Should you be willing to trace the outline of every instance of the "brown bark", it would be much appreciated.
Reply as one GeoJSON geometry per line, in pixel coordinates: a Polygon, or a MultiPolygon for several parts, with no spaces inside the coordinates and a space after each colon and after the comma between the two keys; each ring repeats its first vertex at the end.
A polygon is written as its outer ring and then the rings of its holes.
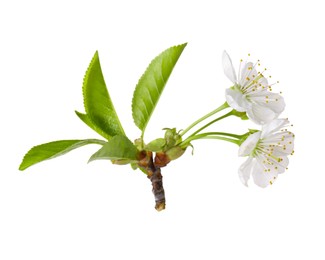
{"type": "Polygon", "coordinates": [[[152,152],[144,152],[140,155],[141,157],[139,161],[139,166],[146,171],[147,175],[147,176],[150,180],[152,184],[152,191],[154,195],[156,204],[154,208],[158,211],[165,209],[165,195],[160,167],[156,165],[153,161],[152,154],[152,152]]]}

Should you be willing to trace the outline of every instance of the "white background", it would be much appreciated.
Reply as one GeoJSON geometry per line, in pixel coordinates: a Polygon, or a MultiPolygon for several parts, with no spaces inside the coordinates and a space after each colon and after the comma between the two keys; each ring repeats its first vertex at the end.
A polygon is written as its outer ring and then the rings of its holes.
{"type": "MultiPolygon", "coordinates": [[[[323,122],[325,50],[324,29],[325,19],[322,1],[67,1],[14,1],[0,1],[0,106],[1,119],[0,212],[0,259],[70,259],[243,259],[324,259],[325,214],[324,210],[325,190],[323,122]],[[167,47],[185,42],[189,42],[171,77],[144,136],[148,140],[162,136],[162,127],[184,128],[196,119],[224,102],[224,89],[231,84],[222,72],[221,53],[225,48],[236,63],[250,52],[253,60],[260,59],[274,80],[280,80],[274,91],[282,91],[287,105],[282,117],[289,117],[296,135],[295,154],[290,160],[289,170],[278,178],[274,186],[262,189],[251,184],[249,188],[243,187],[237,175],[237,169],[244,159],[237,157],[238,148],[233,144],[214,141],[197,141],[194,156],[189,152],[163,170],[168,209],[159,213],[155,211],[150,181],[139,171],[133,171],[127,166],[116,166],[107,161],[98,161],[87,164],[88,157],[100,147],[94,145],[84,147],[65,156],[36,165],[23,172],[17,171],[24,153],[34,145],[55,140],[66,139],[101,138],[76,117],[74,110],[84,111],[81,90],[83,75],[95,51],[99,51],[103,72],[112,98],[125,130],[131,139],[139,138],[140,132],[133,124],[130,105],[134,87],[150,60],[167,47]]],[[[215,129],[240,133],[258,126],[233,118],[216,125],[215,129]]]]}

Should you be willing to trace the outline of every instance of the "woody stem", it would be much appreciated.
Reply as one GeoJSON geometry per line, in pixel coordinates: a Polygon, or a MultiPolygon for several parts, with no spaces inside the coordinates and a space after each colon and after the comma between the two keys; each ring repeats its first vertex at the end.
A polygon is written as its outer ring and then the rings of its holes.
{"type": "Polygon", "coordinates": [[[153,161],[152,154],[151,152],[147,152],[146,157],[139,161],[139,166],[143,168],[145,171],[152,184],[152,191],[154,195],[156,204],[154,208],[158,211],[165,209],[165,195],[160,167],[156,165],[153,161]]]}

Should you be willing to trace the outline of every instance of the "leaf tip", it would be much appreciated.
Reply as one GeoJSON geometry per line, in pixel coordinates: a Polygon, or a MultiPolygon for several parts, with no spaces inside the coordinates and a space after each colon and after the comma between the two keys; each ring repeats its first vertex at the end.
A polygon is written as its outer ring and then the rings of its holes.
{"type": "Polygon", "coordinates": [[[22,160],[21,164],[20,164],[18,169],[21,171],[23,171],[34,164],[36,163],[28,163],[28,157],[30,153],[33,148],[31,148],[24,156],[22,160]]]}
{"type": "Polygon", "coordinates": [[[21,163],[18,169],[21,171],[25,170],[26,169],[23,165],[23,163],[21,163]]]}
{"type": "Polygon", "coordinates": [[[133,94],[132,103],[132,114],[133,120],[136,126],[141,130],[143,135],[146,127],[162,93],[170,75],[180,56],[187,44],[187,42],[179,45],[175,45],[167,49],[162,52],[152,60],[138,81],[133,94]]]}
{"type": "Polygon", "coordinates": [[[177,48],[181,49],[181,53],[187,45],[188,44],[186,41],[185,43],[173,46],[172,48],[175,47],[173,48],[177,48]]]}
{"type": "MultiPolygon", "coordinates": [[[[94,158],[94,154],[88,159],[87,164],[88,164],[97,159],[94,158]]],[[[96,153],[95,152],[95,154],[96,154],[96,153]]]]}

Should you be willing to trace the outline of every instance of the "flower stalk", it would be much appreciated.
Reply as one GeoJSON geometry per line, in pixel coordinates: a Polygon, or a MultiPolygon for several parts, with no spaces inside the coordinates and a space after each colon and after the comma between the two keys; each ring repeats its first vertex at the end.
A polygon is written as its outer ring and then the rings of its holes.
{"type": "Polygon", "coordinates": [[[181,136],[185,135],[185,134],[198,124],[206,119],[223,110],[229,107],[229,106],[226,101],[225,103],[221,105],[221,106],[214,110],[197,120],[184,130],[180,133],[181,136]]]}

